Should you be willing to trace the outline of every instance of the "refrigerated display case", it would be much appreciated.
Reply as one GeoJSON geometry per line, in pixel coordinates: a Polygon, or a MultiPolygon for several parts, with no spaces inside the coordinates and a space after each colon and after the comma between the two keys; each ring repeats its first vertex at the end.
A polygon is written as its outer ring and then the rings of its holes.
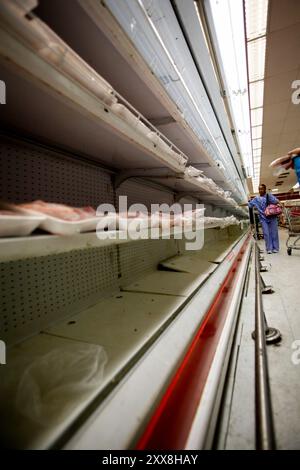
{"type": "MultiPolygon", "coordinates": [[[[113,15],[113,2],[0,1],[0,53],[1,77],[7,86],[7,102],[1,117],[0,199],[14,205],[39,200],[76,207],[110,204],[118,209],[118,196],[126,196],[128,205],[141,203],[150,211],[151,205],[204,204],[205,212],[201,229],[204,245],[196,250],[187,250],[188,231],[181,240],[174,226],[170,231],[159,230],[152,240],[146,228],[138,241],[120,235],[124,230],[109,230],[103,239],[94,232],[61,234],[45,233],[49,225],[42,224],[28,236],[0,237],[1,312],[1,338],[7,345],[7,366],[0,369],[1,437],[4,444],[16,448],[127,448],[141,446],[151,416],[178,374],[183,373],[190,391],[183,396],[177,381],[168,396],[187,404],[189,395],[193,397],[187,421],[178,415],[178,433],[162,445],[210,446],[218,408],[251,249],[246,211],[238,206],[245,196],[241,177],[207,99],[203,97],[196,107],[212,119],[216,132],[211,143],[188,121],[192,106],[185,112],[167,85],[151,72],[151,66],[135,41],[123,30],[121,35],[118,15],[113,15]],[[188,357],[201,364],[200,384],[192,383],[193,367],[186,367],[188,357]],[[199,350],[193,346],[198,339],[203,347],[199,350]],[[124,47],[117,48],[122,37],[124,47]],[[147,73],[141,79],[142,67],[147,73]]],[[[174,423],[163,418],[163,429],[174,429],[174,423]]],[[[150,436],[156,444],[162,436],[161,432],[150,436]]],[[[150,48],[156,48],[156,41],[148,39],[150,48]]],[[[186,81],[185,92],[194,93],[186,81]]]]}

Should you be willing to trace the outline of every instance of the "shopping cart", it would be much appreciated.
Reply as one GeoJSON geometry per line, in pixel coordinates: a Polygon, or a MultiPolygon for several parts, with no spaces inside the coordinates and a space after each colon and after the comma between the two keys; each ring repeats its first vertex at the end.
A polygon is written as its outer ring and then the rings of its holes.
{"type": "Polygon", "coordinates": [[[300,239],[300,205],[297,206],[285,206],[284,210],[285,214],[285,218],[288,228],[288,238],[286,242],[288,256],[292,254],[292,250],[300,250],[300,239]]]}

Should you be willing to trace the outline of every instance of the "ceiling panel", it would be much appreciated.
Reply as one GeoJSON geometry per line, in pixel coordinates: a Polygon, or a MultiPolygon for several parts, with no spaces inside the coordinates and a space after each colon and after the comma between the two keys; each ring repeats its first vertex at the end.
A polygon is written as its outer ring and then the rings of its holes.
{"type": "MultiPolygon", "coordinates": [[[[291,86],[293,81],[296,80],[298,72],[298,67],[290,71],[285,71],[284,68],[281,71],[281,63],[275,65],[279,70],[277,74],[265,79],[264,98],[264,105],[274,104],[283,102],[287,100],[289,101],[291,100],[292,90],[291,86]]],[[[293,61],[298,61],[300,57],[295,56],[293,61]]],[[[299,42],[298,49],[300,45],[300,37],[299,42]]],[[[267,56],[268,54],[268,45],[267,47],[267,56]]],[[[272,68],[275,69],[275,67],[272,68]]]]}
{"type": "Polygon", "coordinates": [[[273,0],[271,6],[271,13],[269,31],[271,32],[292,26],[299,21],[300,13],[300,4],[299,0],[288,0],[289,8],[282,8],[283,0],[273,0]]]}
{"type": "Polygon", "coordinates": [[[295,138],[299,137],[300,125],[300,117],[299,108],[297,108],[297,110],[298,118],[296,119],[291,118],[288,114],[287,117],[284,123],[283,130],[282,128],[282,133],[283,135],[288,134],[292,135],[293,132],[294,134],[295,138]]]}
{"type": "MultiPolygon", "coordinates": [[[[282,102],[273,102],[270,104],[266,104],[268,103],[264,102],[264,117],[266,118],[268,117],[273,118],[274,123],[275,121],[283,119],[283,118],[288,111],[289,106],[290,102],[288,101],[284,101],[282,102]]],[[[266,88],[265,90],[265,94],[267,92],[266,88]]]]}
{"type": "MultiPolygon", "coordinates": [[[[278,74],[279,70],[284,71],[290,71],[296,69],[297,57],[299,57],[300,31],[299,24],[299,19],[298,22],[293,25],[275,32],[270,32],[267,36],[267,46],[266,67],[265,76],[270,77],[278,74]]],[[[280,9],[289,8],[290,0],[281,3],[280,9]]]]}
{"type": "Polygon", "coordinates": [[[262,159],[260,181],[265,183],[268,189],[274,189],[277,181],[283,181],[283,185],[277,186],[282,191],[288,191],[296,182],[295,172],[291,170],[286,178],[279,178],[269,166],[270,162],[297,146],[300,146],[300,105],[293,104],[291,100],[292,92],[292,82],[300,77],[300,56],[299,52],[300,42],[300,0],[269,0],[270,7],[267,34],[266,59],[264,98],[263,131],[262,136],[262,159]]]}

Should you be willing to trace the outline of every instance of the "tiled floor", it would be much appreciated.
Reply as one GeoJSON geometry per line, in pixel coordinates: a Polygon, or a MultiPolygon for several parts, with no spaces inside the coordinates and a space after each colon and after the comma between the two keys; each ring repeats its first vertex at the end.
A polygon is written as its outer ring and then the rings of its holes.
{"type": "MultiPolygon", "coordinates": [[[[269,264],[269,270],[264,277],[267,284],[272,284],[275,290],[274,294],[263,296],[264,311],[269,325],[280,329],[282,336],[282,342],[278,345],[272,345],[267,348],[276,438],[278,449],[300,449],[300,299],[300,251],[294,251],[291,257],[287,255],[285,243],[287,236],[287,232],[281,228],[280,233],[281,248],[278,254],[265,254],[264,264],[269,264]],[[295,344],[295,340],[299,340],[299,345],[295,344]],[[292,361],[293,353],[296,360],[292,361]]],[[[219,447],[229,449],[255,449],[254,360],[254,343],[250,336],[254,326],[254,264],[252,264],[247,295],[244,300],[239,327],[239,334],[235,352],[237,360],[233,361],[229,382],[231,384],[228,388],[223,409],[224,417],[221,429],[219,447]]],[[[261,241],[260,246],[264,248],[261,241]]]]}

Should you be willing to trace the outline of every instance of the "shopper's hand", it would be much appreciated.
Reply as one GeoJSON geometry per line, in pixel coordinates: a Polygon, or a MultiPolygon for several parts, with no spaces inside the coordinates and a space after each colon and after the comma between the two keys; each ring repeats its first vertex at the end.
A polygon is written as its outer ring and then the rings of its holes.
{"type": "Polygon", "coordinates": [[[296,155],[300,154],[300,147],[299,147],[297,148],[296,148],[288,152],[288,155],[293,156],[291,155],[296,155]]]}

